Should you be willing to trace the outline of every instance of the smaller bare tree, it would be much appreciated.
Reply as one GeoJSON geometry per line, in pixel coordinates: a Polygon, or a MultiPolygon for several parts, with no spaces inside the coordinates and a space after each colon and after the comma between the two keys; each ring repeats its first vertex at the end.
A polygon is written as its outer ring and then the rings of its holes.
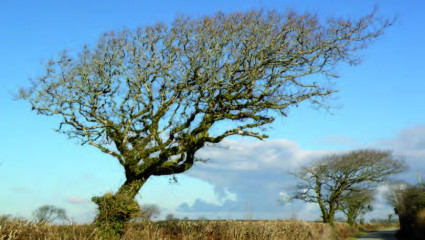
{"type": "Polygon", "coordinates": [[[357,217],[361,216],[368,212],[373,210],[371,204],[374,200],[374,192],[369,189],[355,189],[346,192],[342,198],[339,206],[339,210],[340,210],[346,215],[348,224],[353,225],[356,221],[357,217]]]}
{"type": "Polygon", "coordinates": [[[150,220],[153,218],[157,217],[161,212],[159,208],[156,204],[146,204],[141,206],[141,210],[140,217],[141,219],[149,221],[150,220]]]}
{"type": "Polygon", "coordinates": [[[52,222],[55,220],[68,220],[65,209],[56,207],[52,205],[45,205],[40,207],[35,211],[34,212],[34,216],[37,222],[41,223],[52,222]]]}
{"type": "Polygon", "coordinates": [[[166,215],[166,220],[168,221],[172,221],[177,220],[179,219],[175,217],[174,214],[171,213],[166,215]]]}
{"type": "Polygon", "coordinates": [[[405,170],[406,166],[402,160],[392,156],[392,151],[368,150],[358,150],[344,154],[328,156],[301,167],[297,172],[292,174],[301,181],[296,187],[296,191],[293,195],[293,198],[313,203],[318,203],[322,214],[322,218],[323,222],[333,224],[335,213],[339,208],[343,199],[345,194],[359,188],[365,188],[372,189],[376,184],[386,180],[388,176],[399,173],[405,170]]]}

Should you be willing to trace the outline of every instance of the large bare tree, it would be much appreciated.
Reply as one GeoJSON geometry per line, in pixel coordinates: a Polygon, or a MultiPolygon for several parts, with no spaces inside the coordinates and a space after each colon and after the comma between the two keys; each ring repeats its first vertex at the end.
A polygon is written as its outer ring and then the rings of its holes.
{"type": "Polygon", "coordinates": [[[386,180],[390,176],[401,172],[405,170],[406,166],[403,160],[393,156],[391,151],[371,150],[356,150],[344,154],[332,155],[319,159],[301,167],[293,175],[299,179],[293,198],[312,203],[317,203],[320,208],[323,222],[333,224],[336,211],[340,210],[346,206],[346,198],[352,196],[361,189],[373,189],[377,184],[386,180]]]}
{"type": "MultiPolygon", "coordinates": [[[[226,14],[220,12],[214,15],[196,18],[178,17],[170,24],[157,24],[136,29],[105,33],[100,38],[96,46],[83,48],[78,54],[63,53],[60,57],[50,60],[43,75],[34,81],[32,86],[21,90],[20,97],[28,101],[38,114],[61,117],[59,131],[90,145],[116,158],[125,170],[126,181],[114,195],[93,198],[100,208],[96,223],[106,219],[103,215],[110,204],[119,202],[131,205],[134,197],[149,177],[181,173],[190,169],[196,160],[195,153],[207,144],[218,143],[228,136],[239,135],[263,139],[268,137],[261,133],[261,127],[273,122],[276,116],[287,116],[289,108],[307,100],[321,107],[328,106],[323,98],[334,93],[331,80],[337,76],[333,68],[340,62],[358,64],[357,52],[383,33],[384,29],[389,25],[387,21],[379,21],[373,13],[356,20],[344,19],[332,19],[322,22],[315,15],[286,12],[253,10],[226,14]],[[219,131],[225,126],[230,126],[224,131],[219,131]]],[[[138,210],[133,203],[133,210],[114,215],[115,222],[124,222],[132,218],[132,211],[138,210]]]]}

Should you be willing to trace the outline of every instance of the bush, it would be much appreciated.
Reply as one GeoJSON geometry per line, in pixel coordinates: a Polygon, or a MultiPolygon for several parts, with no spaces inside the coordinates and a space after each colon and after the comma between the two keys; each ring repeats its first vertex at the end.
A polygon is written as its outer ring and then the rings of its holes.
{"type": "Polygon", "coordinates": [[[400,238],[405,239],[425,239],[425,186],[421,185],[419,186],[407,186],[404,188],[398,189],[393,192],[392,195],[391,201],[394,207],[395,212],[399,217],[400,226],[400,230],[398,234],[400,238]]]}
{"type": "Polygon", "coordinates": [[[99,197],[93,197],[93,201],[98,205],[98,214],[94,222],[95,226],[107,237],[112,238],[122,234],[125,225],[128,219],[132,219],[140,214],[140,207],[138,203],[132,197],[128,197],[125,195],[114,195],[111,193],[107,193],[103,196],[99,197]]]}
{"type": "Polygon", "coordinates": [[[4,224],[10,221],[11,219],[11,215],[1,215],[0,218],[0,224],[4,224]]]}

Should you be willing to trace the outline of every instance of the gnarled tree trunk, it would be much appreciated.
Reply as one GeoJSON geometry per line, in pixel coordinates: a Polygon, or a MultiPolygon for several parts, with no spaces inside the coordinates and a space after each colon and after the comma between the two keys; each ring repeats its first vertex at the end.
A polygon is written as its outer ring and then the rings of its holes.
{"type": "Polygon", "coordinates": [[[117,237],[123,233],[123,230],[126,223],[138,215],[140,211],[140,207],[136,200],[134,199],[140,189],[149,177],[142,177],[138,179],[127,179],[123,185],[120,188],[116,194],[108,193],[102,196],[92,198],[92,201],[96,203],[98,207],[98,214],[93,223],[102,233],[108,237],[117,237]]]}

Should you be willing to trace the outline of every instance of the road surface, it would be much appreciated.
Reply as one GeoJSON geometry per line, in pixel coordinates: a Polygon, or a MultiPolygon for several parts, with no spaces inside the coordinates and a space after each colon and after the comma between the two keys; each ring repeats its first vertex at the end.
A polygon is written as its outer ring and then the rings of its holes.
{"type": "Polygon", "coordinates": [[[381,230],[376,232],[372,232],[359,237],[356,239],[367,240],[397,240],[395,236],[395,234],[398,229],[388,229],[386,230],[381,230]]]}

